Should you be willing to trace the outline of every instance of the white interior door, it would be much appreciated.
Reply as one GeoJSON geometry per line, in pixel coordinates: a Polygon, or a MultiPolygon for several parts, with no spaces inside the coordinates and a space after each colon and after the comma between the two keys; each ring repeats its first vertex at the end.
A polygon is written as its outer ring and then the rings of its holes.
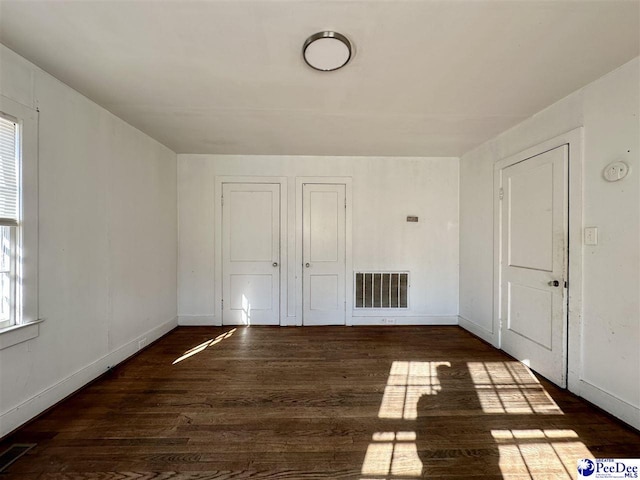
{"type": "Polygon", "coordinates": [[[501,348],[556,384],[566,387],[566,300],[568,217],[567,182],[568,146],[564,145],[502,169],[500,173],[502,193],[501,212],[501,348]]]}
{"type": "Polygon", "coordinates": [[[303,184],[303,325],[344,325],[346,316],[345,308],[346,252],[345,184],[303,184]]]}
{"type": "Polygon", "coordinates": [[[244,184],[224,183],[223,188],[222,223],[223,290],[223,300],[222,321],[224,325],[279,325],[280,273],[280,184],[244,184]]]}

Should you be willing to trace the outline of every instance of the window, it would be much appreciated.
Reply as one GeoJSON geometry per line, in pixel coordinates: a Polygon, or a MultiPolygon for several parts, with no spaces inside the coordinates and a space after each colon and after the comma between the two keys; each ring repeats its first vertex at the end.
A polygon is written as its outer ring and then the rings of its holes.
{"type": "Polygon", "coordinates": [[[0,350],[38,336],[38,284],[37,279],[38,265],[38,193],[37,136],[37,112],[27,107],[0,95],[0,350]]]}
{"type": "Polygon", "coordinates": [[[0,328],[5,328],[16,324],[17,268],[16,262],[18,242],[17,237],[19,222],[18,214],[19,210],[20,161],[18,132],[20,126],[12,119],[0,115],[0,328]]]}

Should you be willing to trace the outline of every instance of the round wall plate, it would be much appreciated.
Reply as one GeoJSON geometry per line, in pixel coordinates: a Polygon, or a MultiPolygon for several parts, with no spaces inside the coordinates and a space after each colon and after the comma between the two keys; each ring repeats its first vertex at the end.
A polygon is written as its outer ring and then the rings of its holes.
{"type": "Polygon", "coordinates": [[[615,161],[606,166],[603,173],[604,178],[609,182],[613,182],[618,181],[622,179],[628,174],[629,170],[629,166],[625,162],[621,161],[615,161]]]}

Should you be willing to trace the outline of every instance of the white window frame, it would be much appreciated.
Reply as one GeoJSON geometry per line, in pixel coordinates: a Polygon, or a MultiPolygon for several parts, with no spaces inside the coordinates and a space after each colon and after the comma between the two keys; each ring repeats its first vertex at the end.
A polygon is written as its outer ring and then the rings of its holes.
{"type": "Polygon", "coordinates": [[[16,275],[15,290],[15,319],[12,325],[0,329],[0,350],[20,343],[38,336],[40,319],[38,312],[38,111],[0,95],[0,115],[16,122],[18,129],[17,137],[20,160],[19,206],[18,225],[15,229],[14,254],[16,258],[14,271],[16,275]]]}

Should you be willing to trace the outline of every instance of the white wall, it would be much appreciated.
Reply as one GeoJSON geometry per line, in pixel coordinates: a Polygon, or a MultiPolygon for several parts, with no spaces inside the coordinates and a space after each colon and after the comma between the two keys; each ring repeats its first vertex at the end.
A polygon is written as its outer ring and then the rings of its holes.
{"type": "MultiPolygon", "coordinates": [[[[295,178],[305,176],[330,176],[351,177],[353,186],[353,270],[409,270],[411,274],[410,309],[367,318],[354,318],[354,324],[379,323],[382,317],[395,318],[397,323],[457,323],[458,303],[458,158],[299,157],[190,155],[178,155],[179,238],[178,297],[178,311],[181,324],[219,324],[221,320],[214,315],[217,299],[214,295],[215,248],[214,207],[217,198],[214,190],[215,176],[272,176],[287,177],[289,200],[288,227],[289,239],[286,251],[289,261],[287,289],[289,324],[300,324],[301,319],[295,317],[295,296],[299,286],[295,278],[295,234],[301,227],[295,224],[295,178]],[[406,223],[406,215],[419,215],[419,223],[406,223]]],[[[346,281],[354,281],[350,275],[346,281]]]]}
{"type": "Polygon", "coordinates": [[[38,338],[0,350],[0,436],[4,435],[136,351],[140,339],[150,342],[176,325],[177,200],[176,187],[176,157],[174,153],[4,47],[0,45],[0,94],[39,111],[39,313],[43,321],[38,338]]]}
{"type": "Polygon", "coordinates": [[[640,152],[640,57],[623,66],[553,105],[524,122],[461,157],[460,200],[460,307],[461,325],[496,345],[497,339],[493,311],[493,168],[495,162],[574,128],[584,126],[583,200],[583,225],[599,227],[599,246],[583,246],[583,312],[581,333],[581,344],[582,364],[568,367],[577,369],[580,380],[574,391],[640,429],[640,152]],[[608,163],[623,158],[631,167],[631,174],[621,182],[607,183],[602,176],[603,169],[608,163]]]}

